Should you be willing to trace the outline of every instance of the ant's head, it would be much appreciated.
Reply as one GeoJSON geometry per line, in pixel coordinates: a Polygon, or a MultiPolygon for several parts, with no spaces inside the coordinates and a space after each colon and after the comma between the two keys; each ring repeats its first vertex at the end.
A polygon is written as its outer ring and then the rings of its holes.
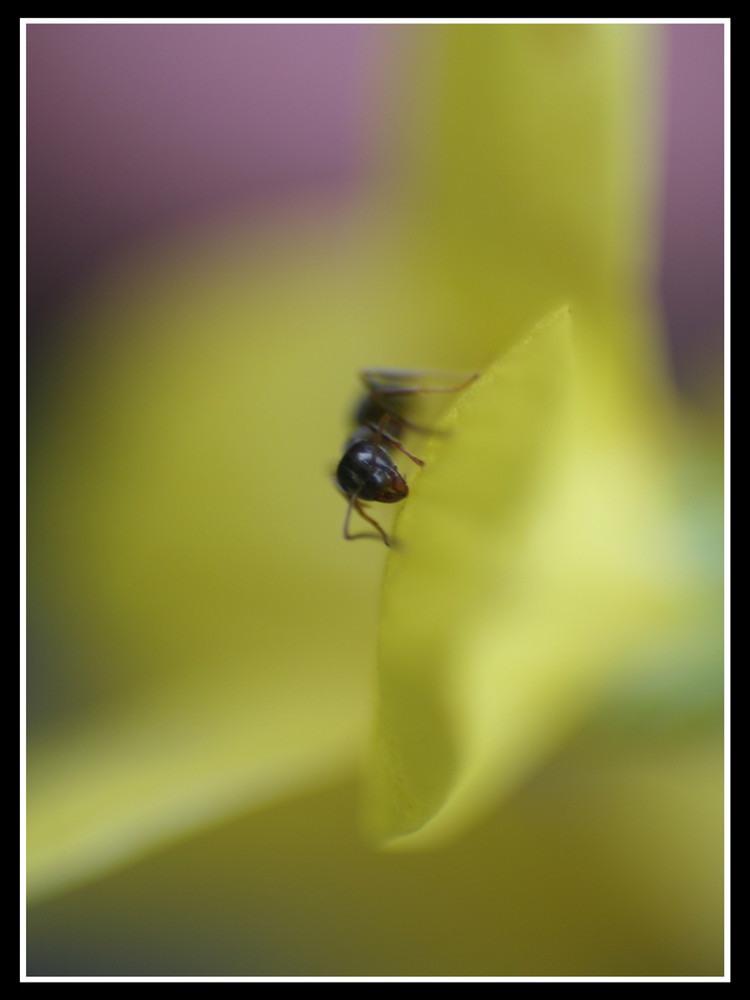
{"type": "Polygon", "coordinates": [[[384,448],[377,445],[372,441],[360,440],[352,443],[347,449],[338,465],[336,479],[339,486],[347,496],[356,496],[358,500],[386,503],[398,502],[408,495],[408,487],[391,457],[384,448]]]}

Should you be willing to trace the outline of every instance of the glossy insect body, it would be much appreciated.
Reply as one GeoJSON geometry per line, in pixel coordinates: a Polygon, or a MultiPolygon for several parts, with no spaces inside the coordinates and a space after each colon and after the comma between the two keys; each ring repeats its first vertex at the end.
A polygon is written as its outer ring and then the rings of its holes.
{"type": "Polygon", "coordinates": [[[368,390],[355,412],[356,431],[348,441],[336,472],[336,484],[349,499],[343,534],[346,539],[369,538],[381,538],[388,547],[392,543],[385,531],[365,510],[363,503],[370,501],[385,503],[395,503],[408,496],[408,486],[389,451],[399,451],[420,467],[424,463],[403,446],[400,439],[406,428],[428,434],[428,429],[412,423],[404,414],[409,399],[418,393],[441,393],[458,391],[478,377],[474,374],[458,385],[429,387],[410,384],[420,373],[364,371],[360,374],[368,390]],[[365,520],[377,530],[378,534],[369,533],[349,534],[349,522],[353,508],[365,520]]]}
{"type": "Polygon", "coordinates": [[[395,503],[408,495],[408,487],[392,458],[382,445],[378,445],[374,440],[355,440],[346,450],[337,468],[336,477],[338,484],[346,495],[364,501],[370,500],[386,503],[395,503]]]}
{"type": "Polygon", "coordinates": [[[370,517],[363,506],[363,502],[374,501],[385,503],[396,503],[408,495],[408,487],[395,462],[387,450],[387,446],[393,446],[407,454],[418,464],[422,464],[421,460],[411,455],[392,437],[383,430],[384,418],[379,424],[360,427],[347,444],[336,471],[336,481],[340,489],[350,499],[344,524],[344,537],[349,540],[360,538],[381,538],[388,547],[392,541],[379,523],[370,517]],[[349,522],[353,508],[365,520],[377,530],[377,536],[371,533],[349,534],[349,522]]]}

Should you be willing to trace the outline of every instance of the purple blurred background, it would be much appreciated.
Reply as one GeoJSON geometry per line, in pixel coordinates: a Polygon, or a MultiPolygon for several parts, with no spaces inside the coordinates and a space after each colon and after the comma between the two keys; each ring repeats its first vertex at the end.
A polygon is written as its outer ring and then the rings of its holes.
{"type": "Polygon", "coordinates": [[[113,256],[188,220],[199,220],[237,205],[245,210],[302,189],[346,194],[366,172],[359,121],[376,73],[371,58],[379,29],[348,25],[30,25],[27,29],[27,256],[29,322],[33,329],[113,256]]]}
{"type": "Polygon", "coordinates": [[[669,340],[678,377],[699,380],[702,367],[714,365],[723,357],[724,291],[724,32],[723,25],[672,25],[667,34],[668,102],[667,156],[663,208],[661,288],[669,340]]]}
{"type": "MultiPolygon", "coordinates": [[[[351,198],[373,170],[373,151],[365,133],[393,66],[393,27],[366,25],[217,25],[35,24],[27,26],[27,286],[29,345],[39,344],[65,302],[113,259],[171,227],[239,206],[246,210],[300,190],[351,198]]],[[[669,101],[666,186],[663,208],[663,259],[661,283],[671,349],[678,377],[689,380],[721,358],[723,326],[723,25],[680,25],[667,28],[669,101]]]]}

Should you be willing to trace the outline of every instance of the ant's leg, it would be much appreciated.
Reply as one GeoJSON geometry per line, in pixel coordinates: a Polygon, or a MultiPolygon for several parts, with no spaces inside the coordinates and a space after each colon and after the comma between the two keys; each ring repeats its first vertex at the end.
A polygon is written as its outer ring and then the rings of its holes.
{"type": "MultiPolygon", "coordinates": [[[[391,542],[388,535],[378,522],[376,521],[367,514],[358,501],[354,501],[354,506],[362,518],[375,527],[387,547],[391,547],[391,542]]],[[[369,536],[373,538],[377,536],[369,536]]],[[[363,535],[362,537],[368,537],[363,535]]]]}
{"type": "MultiPolygon", "coordinates": [[[[375,401],[384,412],[396,418],[402,426],[417,432],[429,434],[434,433],[433,429],[414,424],[397,411],[389,409],[387,402],[387,397],[396,397],[411,396],[427,393],[447,393],[460,392],[474,382],[480,376],[475,372],[460,384],[451,386],[392,385],[384,385],[375,381],[374,376],[397,378],[416,378],[424,373],[416,372],[381,372],[371,369],[360,372],[360,376],[369,391],[370,398],[375,401]]],[[[438,373],[434,373],[436,377],[440,377],[438,373]]]]}
{"type": "Polygon", "coordinates": [[[424,466],[424,461],[415,456],[396,439],[383,430],[382,425],[384,421],[377,425],[370,423],[364,425],[376,433],[380,439],[384,439],[390,446],[394,447],[412,460],[416,464],[420,466],[424,466]]]}
{"type": "Polygon", "coordinates": [[[347,540],[352,540],[365,538],[382,539],[387,546],[390,547],[390,541],[387,534],[381,526],[365,512],[357,499],[357,494],[354,494],[350,499],[344,523],[343,537],[347,540]],[[376,528],[379,534],[369,533],[350,534],[348,529],[351,512],[354,507],[362,518],[376,528]]]}
{"type": "MultiPolygon", "coordinates": [[[[360,373],[363,382],[373,396],[389,396],[412,395],[423,393],[436,393],[459,392],[466,388],[479,377],[479,373],[473,373],[464,381],[458,385],[448,386],[395,385],[388,385],[378,384],[372,376],[378,374],[377,370],[370,369],[360,373]]],[[[403,375],[417,377],[422,373],[416,372],[410,372],[403,375]]],[[[390,377],[398,377],[398,373],[393,373],[384,372],[383,375],[390,375],[390,377]]]]}

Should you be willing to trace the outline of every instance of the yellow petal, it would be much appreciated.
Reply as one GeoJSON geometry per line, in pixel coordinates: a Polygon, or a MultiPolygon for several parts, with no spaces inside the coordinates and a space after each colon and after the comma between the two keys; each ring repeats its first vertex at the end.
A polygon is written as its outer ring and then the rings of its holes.
{"type": "MultiPolygon", "coordinates": [[[[420,267],[439,276],[435,289],[443,306],[443,328],[460,330],[465,356],[486,363],[561,303],[585,300],[590,309],[612,306],[614,297],[626,307],[648,292],[657,244],[654,226],[659,102],[659,31],[644,25],[455,25],[435,27],[416,36],[418,102],[407,108],[404,144],[409,154],[403,201],[407,232],[414,234],[420,267]]],[[[619,354],[620,378],[630,377],[621,365],[626,358],[651,359],[653,330],[640,324],[610,331],[606,352],[619,354]]]]}
{"type": "Polygon", "coordinates": [[[431,443],[426,464],[395,527],[401,548],[390,555],[384,590],[379,655],[379,704],[368,823],[379,839],[406,838],[410,847],[433,842],[459,830],[497,797],[507,795],[604,695],[622,670],[643,670],[636,654],[650,638],[687,622],[697,599],[669,519],[675,508],[662,452],[638,439],[633,427],[620,421],[619,408],[584,381],[588,320],[566,306],[544,320],[464,393],[431,443]]]}
{"type": "Polygon", "coordinates": [[[596,745],[571,750],[457,842],[441,850],[410,854],[372,851],[361,840],[354,821],[358,788],[352,783],[298,797],[195,834],[98,881],[32,908],[28,918],[29,972],[36,975],[375,976],[718,976],[723,972],[722,901],[721,746],[700,742],[667,748],[596,745]]]}

